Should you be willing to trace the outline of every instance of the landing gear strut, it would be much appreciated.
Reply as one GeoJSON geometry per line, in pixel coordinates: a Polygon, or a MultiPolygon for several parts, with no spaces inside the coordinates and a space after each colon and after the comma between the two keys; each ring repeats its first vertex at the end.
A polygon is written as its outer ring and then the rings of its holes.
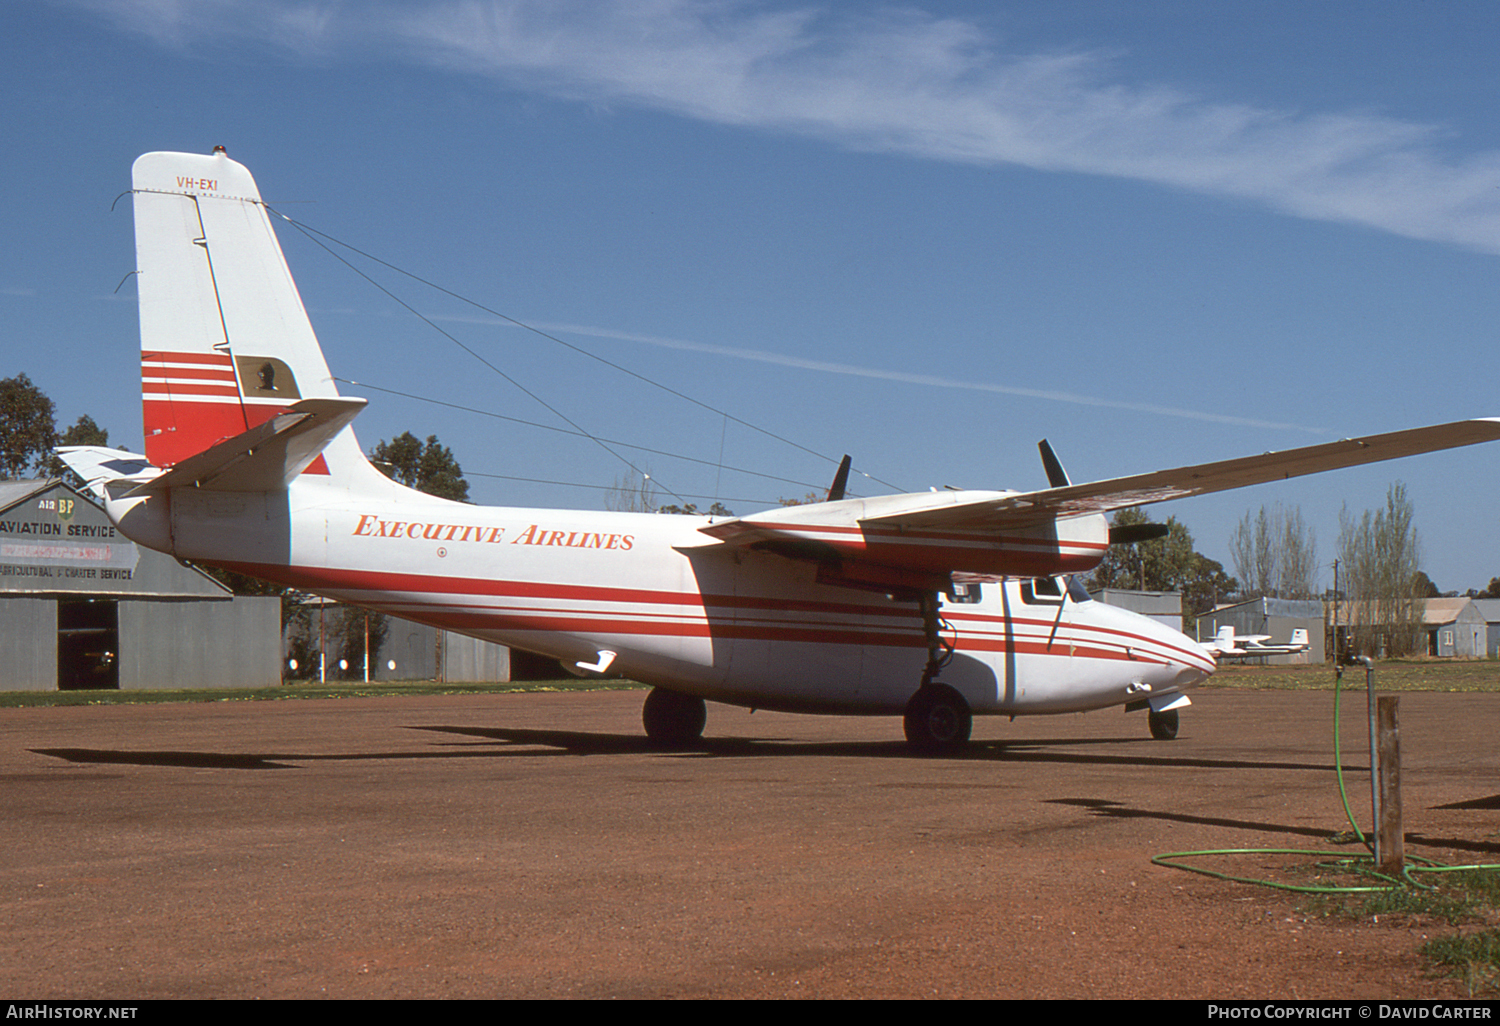
{"type": "Polygon", "coordinates": [[[648,738],[659,748],[676,749],[688,746],[700,738],[706,723],[706,709],[703,699],[657,687],[648,694],[643,707],[643,722],[648,738]]]}
{"type": "Polygon", "coordinates": [[[932,684],[939,672],[951,661],[953,653],[953,645],[941,636],[941,623],[938,613],[938,596],[936,592],[926,592],[919,598],[919,607],[928,654],[928,658],[922,677],[921,684],[924,688],[932,684]]]}
{"type": "Polygon", "coordinates": [[[919,688],[906,705],[904,720],[905,737],[914,749],[928,753],[941,753],[961,750],[969,740],[972,724],[972,715],[968,703],[960,693],[952,687],[935,682],[936,677],[952,658],[953,646],[941,636],[937,593],[928,591],[918,600],[928,652],[928,657],[919,688]]]}

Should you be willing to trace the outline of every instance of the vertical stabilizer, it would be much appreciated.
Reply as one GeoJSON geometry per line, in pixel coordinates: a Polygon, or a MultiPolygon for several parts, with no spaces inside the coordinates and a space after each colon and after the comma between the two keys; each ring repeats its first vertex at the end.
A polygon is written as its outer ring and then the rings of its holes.
{"type": "MultiPolygon", "coordinates": [[[[147,458],[156,466],[169,467],[266,422],[299,400],[339,397],[250,171],[218,149],[211,155],[159,152],[144,154],[132,165],[142,354],[143,415],[147,458]]],[[[350,430],[345,429],[303,473],[341,476],[371,472],[350,430]]]]}

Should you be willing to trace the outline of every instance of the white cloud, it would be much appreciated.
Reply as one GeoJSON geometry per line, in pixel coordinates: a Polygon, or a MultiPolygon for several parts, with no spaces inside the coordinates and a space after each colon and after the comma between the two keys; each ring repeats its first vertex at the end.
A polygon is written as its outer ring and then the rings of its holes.
{"type": "Polygon", "coordinates": [[[856,14],[840,5],[773,6],[737,0],[434,0],[358,4],[281,0],[74,0],[121,25],[171,47],[201,39],[250,39],[302,55],[386,57],[505,81],[512,86],[568,99],[662,110],[707,121],[806,135],[853,148],[980,164],[1004,164],[1128,178],[1257,202],[1293,216],[1354,224],[1416,238],[1500,253],[1500,152],[1449,155],[1442,147],[1455,145],[1440,128],[1367,114],[1291,112],[1207,102],[1175,89],[1132,86],[1112,81],[1109,61],[1088,53],[1010,54],[973,24],[911,8],[856,14]]]}

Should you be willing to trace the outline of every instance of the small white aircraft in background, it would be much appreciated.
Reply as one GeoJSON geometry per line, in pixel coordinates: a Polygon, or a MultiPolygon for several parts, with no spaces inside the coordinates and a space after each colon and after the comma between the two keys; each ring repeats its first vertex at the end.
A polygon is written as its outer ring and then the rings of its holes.
{"type": "Polygon", "coordinates": [[[1146,711],[1153,736],[1174,737],[1187,691],[1214,671],[1215,662],[1198,642],[1144,617],[1091,600],[1073,576],[1097,567],[1110,544],[1151,538],[1150,529],[1111,529],[1104,514],[1112,510],[1500,438],[1500,420],[1472,420],[1085,484],[1072,484],[1048,444],[1040,446],[1049,487],[1033,491],[949,491],[846,499],[847,456],[825,501],[735,518],[476,506],[437,499],[395,483],[370,464],[349,426],[367,400],[339,396],[250,172],[217,149],[213,155],[146,153],[133,166],[146,454],[90,446],[59,449],[128,538],[183,560],[220,567],[551,657],[582,675],[615,672],[652,685],[643,714],[647,736],[664,745],[690,744],[705,728],[705,699],[742,706],[819,713],[904,715],[906,738],[920,750],[951,750],[968,741],[972,715],[1062,713],[1117,706],[1146,711]]]}
{"type": "Polygon", "coordinates": [[[1204,647],[1219,659],[1243,659],[1274,655],[1296,654],[1307,650],[1309,646],[1308,630],[1301,628],[1294,629],[1289,642],[1285,644],[1268,644],[1272,635],[1256,635],[1240,636],[1235,633],[1235,628],[1231,625],[1220,628],[1213,639],[1204,643],[1204,647]]]}

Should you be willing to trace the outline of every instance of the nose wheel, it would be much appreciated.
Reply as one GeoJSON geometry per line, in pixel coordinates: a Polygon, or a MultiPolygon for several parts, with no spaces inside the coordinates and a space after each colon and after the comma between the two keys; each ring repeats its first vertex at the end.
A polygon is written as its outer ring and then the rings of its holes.
{"type": "Polygon", "coordinates": [[[1179,725],[1179,715],[1175,709],[1162,712],[1152,711],[1148,713],[1148,725],[1152,738],[1159,740],[1171,740],[1177,737],[1179,725]]]}
{"type": "Polygon", "coordinates": [[[657,687],[648,694],[643,707],[643,724],[648,737],[658,748],[671,749],[687,747],[700,739],[706,723],[706,708],[703,699],[657,687]]]}

